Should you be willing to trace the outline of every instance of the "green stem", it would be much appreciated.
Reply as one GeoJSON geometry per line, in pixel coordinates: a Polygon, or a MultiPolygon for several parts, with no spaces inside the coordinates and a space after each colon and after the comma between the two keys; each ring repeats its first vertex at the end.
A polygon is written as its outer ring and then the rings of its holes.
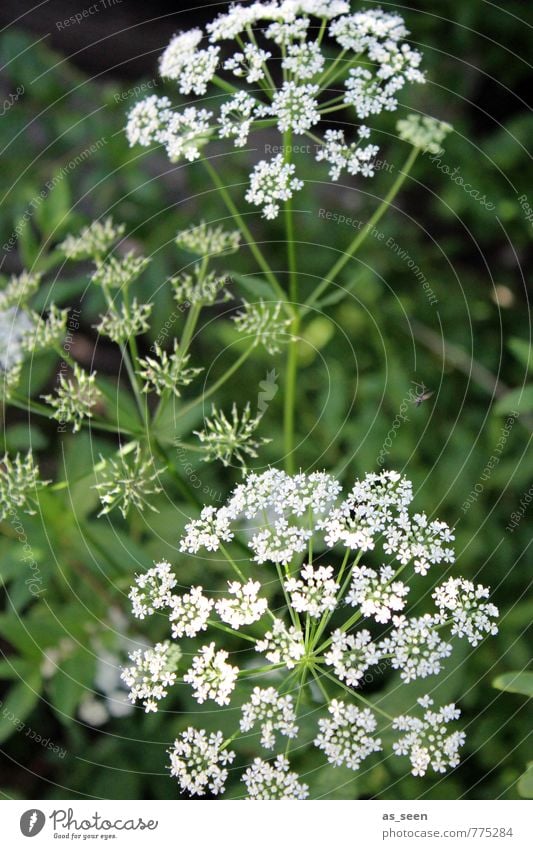
{"type": "Polygon", "coordinates": [[[215,628],[223,631],[231,635],[254,643],[254,644],[258,641],[254,638],[237,630],[233,629],[213,620],[208,620],[208,625],[215,628]]]}
{"type": "Polygon", "coordinates": [[[363,696],[347,686],[332,675],[324,670],[321,673],[332,682],[360,701],[373,711],[375,711],[390,721],[393,722],[393,717],[389,714],[378,707],[363,696]]]}
{"type": "MultiPolygon", "coordinates": [[[[284,204],[288,267],[289,271],[289,294],[293,316],[291,327],[291,337],[288,345],[286,375],[286,388],[284,402],[284,446],[286,471],[290,474],[294,474],[295,469],[294,452],[294,431],[297,377],[298,369],[298,336],[300,325],[298,295],[297,263],[294,236],[294,226],[292,201],[289,197],[284,204]]],[[[290,164],[291,156],[292,132],[289,130],[284,133],[284,158],[286,163],[290,164]]]]}
{"type": "Polygon", "coordinates": [[[209,174],[220,194],[225,204],[245,238],[248,246],[258,264],[271,284],[275,289],[280,299],[285,303],[285,294],[279,282],[271,269],[262,252],[256,243],[252,234],[239,212],[229,193],[217,172],[208,160],[202,158],[202,162],[209,174]]]}
{"type": "Polygon", "coordinates": [[[193,399],[181,408],[177,414],[177,418],[181,417],[194,407],[203,402],[217,391],[243,364],[248,358],[256,346],[255,340],[252,344],[212,386],[201,395],[193,399]]]}
{"type": "Polygon", "coordinates": [[[405,162],[403,167],[393,184],[391,188],[367,223],[366,227],[359,231],[346,250],[333,265],[321,283],[306,301],[305,312],[309,310],[319,299],[327,288],[335,279],[339,273],[354,255],[387,210],[400,190],[412,167],[419,152],[418,148],[412,148],[405,162]]]}

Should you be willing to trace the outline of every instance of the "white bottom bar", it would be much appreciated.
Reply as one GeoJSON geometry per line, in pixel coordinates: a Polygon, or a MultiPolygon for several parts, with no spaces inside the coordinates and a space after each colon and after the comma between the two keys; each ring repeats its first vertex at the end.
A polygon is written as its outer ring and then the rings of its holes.
{"type": "Polygon", "coordinates": [[[533,848],[532,803],[525,801],[431,801],[421,802],[341,801],[272,802],[240,801],[150,801],[83,801],[69,802],[44,800],[35,802],[5,801],[0,806],[2,847],[33,846],[37,849],[68,844],[127,847],[181,847],[188,849],[286,849],[301,847],[306,849],[411,847],[505,847],[512,849],[533,848]]]}

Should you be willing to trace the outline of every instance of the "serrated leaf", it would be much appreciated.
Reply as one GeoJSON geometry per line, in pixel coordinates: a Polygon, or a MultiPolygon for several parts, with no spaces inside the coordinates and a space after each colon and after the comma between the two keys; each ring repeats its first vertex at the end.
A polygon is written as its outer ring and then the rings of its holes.
{"type": "Polygon", "coordinates": [[[533,672],[510,672],[500,676],[493,681],[493,686],[497,689],[507,692],[520,694],[533,699],[533,672]]]}

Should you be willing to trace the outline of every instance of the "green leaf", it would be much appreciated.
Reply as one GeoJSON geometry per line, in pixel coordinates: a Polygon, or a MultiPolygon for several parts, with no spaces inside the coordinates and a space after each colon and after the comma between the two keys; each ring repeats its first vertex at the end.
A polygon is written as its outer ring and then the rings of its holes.
{"type": "Polygon", "coordinates": [[[37,427],[26,424],[20,423],[8,428],[5,433],[5,444],[8,451],[16,452],[17,451],[27,451],[30,447],[35,451],[42,449],[49,443],[44,434],[37,427]]]}
{"type": "Polygon", "coordinates": [[[525,772],[523,773],[518,782],[518,791],[521,796],[529,799],[533,798],[533,762],[530,762],[525,772]]]}
{"type": "Polygon", "coordinates": [[[529,412],[533,410],[533,384],[514,389],[505,394],[494,406],[494,412],[498,415],[505,415],[513,412],[524,413],[529,412]]]}
{"type": "Polygon", "coordinates": [[[60,720],[65,723],[71,722],[75,716],[76,709],[86,691],[92,692],[95,672],[95,657],[89,649],[82,649],[63,661],[49,684],[52,703],[60,720]]]}
{"type": "Polygon", "coordinates": [[[40,675],[35,671],[27,677],[25,681],[21,682],[11,689],[7,698],[1,705],[0,716],[0,744],[17,731],[24,727],[24,721],[39,701],[41,688],[41,682],[40,675]]]}
{"type": "Polygon", "coordinates": [[[493,686],[496,688],[506,692],[516,693],[533,698],[533,672],[511,672],[500,676],[493,681],[493,686]]]}
{"type": "Polygon", "coordinates": [[[269,282],[261,278],[249,275],[244,275],[237,272],[231,272],[229,276],[247,291],[251,295],[257,300],[261,298],[268,300],[278,301],[279,297],[275,290],[269,282]]]}
{"type": "Polygon", "coordinates": [[[46,238],[53,236],[57,239],[69,225],[69,212],[71,205],[71,198],[67,178],[59,171],[50,180],[51,187],[47,196],[37,208],[36,213],[36,220],[41,233],[46,238]]]}
{"type": "Polygon", "coordinates": [[[512,337],[507,345],[515,357],[521,364],[525,366],[528,371],[533,371],[533,358],[531,346],[527,341],[516,337],[512,337]]]}

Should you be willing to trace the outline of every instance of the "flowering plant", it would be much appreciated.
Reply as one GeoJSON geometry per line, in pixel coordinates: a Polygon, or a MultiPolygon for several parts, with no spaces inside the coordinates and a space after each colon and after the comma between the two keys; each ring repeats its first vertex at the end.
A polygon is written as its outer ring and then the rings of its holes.
{"type": "Polygon", "coordinates": [[[223,793],[230,763],[237,769],[239,744],[246,754],[252,747],[278,753],[273,764],[258,754],[242,773],[247,799],[306,798],[310,789],[290,767],[288,753],[299,738],[299,719],[320,712],[313,742],[332,765],[358,770],[362,762],[385,748],[379,733],[397,731],[391,750],[398,756],[409,756],[413,776],[424,775],[430,767],[437,774],[457,765],[465,733],[447,728],[461,714],[453,703],[435,709],[430,693],[418,698],[414,714],[391,716],[380,699],[370,699],[360,692],[367,678],[396,669],[405,683],[438,675],[452,650],[451,637],[464,638],[474,647],[486,634],[495,634],[498,610],[488,599],[488,589],[461,578],[450,577],[433,590],[430,610],[420,616],[410,614],[408,599],[410,578],[453,563],[453,534],[445,522],[430,521],[424,513],[411,513],[412,485],[396,471],[366,475],[343,500],[336,479],[324,473],[290,475],[274,469],[261,474],[250,473],[221,508],[206,507],[186,528],[179,549],[193,557],[202,552],[220,552],[232,573],[225,593],[205,591],[201,585],[177,592],[178,579],[167,561],[140,575],[130,593],[134,615],[142,619],[158,612],[168,617],[171,638],[131,655],[132,665],[122,672],[133,702],[140,701],[146,712],[157,711],[160,701],[174,685],[189,685],[198,704],[232,705],[241,685],[254,684],[250,697],[241,697],[236,731],[229,737],[190,726],[180,734],[170,752],[171,770],[182,791],[195,795],[223,793]],[[185,653],[175,643],[208,631],[224,638],[233,651],[222,649],[210,633],[186,670],[180,674],[185,653]],[[363,563],[367,557],[387,562],[374,570],[363,563]]]}

